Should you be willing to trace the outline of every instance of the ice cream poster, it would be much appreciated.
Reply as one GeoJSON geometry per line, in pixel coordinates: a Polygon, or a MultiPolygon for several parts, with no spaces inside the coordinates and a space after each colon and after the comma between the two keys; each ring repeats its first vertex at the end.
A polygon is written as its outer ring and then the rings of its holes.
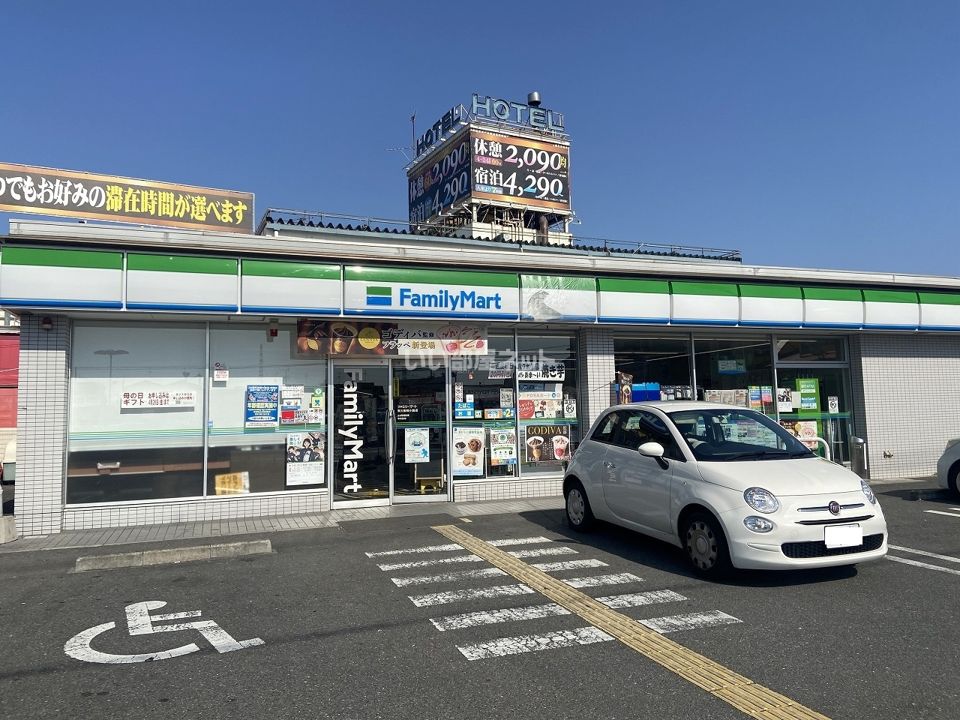
{"type": "Polygon", "coordinates": [[[565,461],[569,458],[570,431],[568,425],[530,425],[525,428],[525,457],[527,463],[535,463],[549,461],[565,461]]]}
{"type": "Polygon", "coordinates": [[[452,465],[452,473],[454,477],[483,477],[485,473],[484,458],[484,441],[485,431],[483,427],[453,427],[453,447],[454,451],[452,465]]]}

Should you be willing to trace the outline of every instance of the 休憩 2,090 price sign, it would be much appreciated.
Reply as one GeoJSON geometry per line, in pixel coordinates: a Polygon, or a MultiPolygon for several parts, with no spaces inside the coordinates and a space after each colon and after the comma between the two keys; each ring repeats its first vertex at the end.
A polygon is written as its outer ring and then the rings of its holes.
{"type": "Polygon", "coordinates": [[[567,146],[533,140],[473,131],[471,135],[473,197],[508,202],[555,210],[570,210],[569,166],[569,150],[567,146]]]}
{"type": "Polygon", "coordinates": [[[440,153],[425,166],[419,169],[408,178],[409,202],[409,218],[412,223],[424,222],[438,215],[452,205],[468,196],[471,188],[470,177],[470,139],[464,135],[461,139],[455,140],[444,152],[440,153]]]}

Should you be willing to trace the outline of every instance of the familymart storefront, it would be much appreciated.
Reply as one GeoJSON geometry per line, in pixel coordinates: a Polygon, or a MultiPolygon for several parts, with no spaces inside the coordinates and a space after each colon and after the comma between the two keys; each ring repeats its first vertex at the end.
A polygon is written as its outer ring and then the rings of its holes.
{"type": "Polygon", "coordinates": [[[960,325],[958,296],[946,291],[846,284],[816,284],[800,271],[757,279],[756,269],[728,263],[612,259],[585,253],[565,257],[566,272],[556,273],[558,254],[445,238],[391,237],[363,231],[316,231],[309,238],[176,233],[17,221],[0,254],[0,305],[22,315],[16,514],[20,534],[29,536],[70,529],[314,512],[336,507],[559,495],[563,464],[592,420],[626,390],[631,399],[703,399],[750,406],[777,418],[843,461],[849,437],[884,421],[882,398],[873,403],[864,346],[896,341],[908,352],[943,346],[960,325]]]}

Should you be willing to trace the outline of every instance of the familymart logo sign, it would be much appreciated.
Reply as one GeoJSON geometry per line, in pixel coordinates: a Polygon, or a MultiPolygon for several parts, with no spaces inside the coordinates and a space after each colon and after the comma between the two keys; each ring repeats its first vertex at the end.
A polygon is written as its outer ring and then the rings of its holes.
{"type": "MultiPolygon", "coordinates": [[[[421,292],[409,287],[399,287],[398,292],[399,301],[397,307],[401,309],[417,309],[447,311],[451,313],[487,311],[500,311],[504,309],[503,295],[498,291],[490,292],[463,289],[457,290],[440,289],[430,292],[421,292]]],[[[393,288],[385,286],[366,286],[366,301],[368,306],[381,307],[393,307],[393,288]]]]}
{"type": "Polygon", "coordinates": [[[367,286],[366,293],[367,306],[384,307],[389,307],[393,305],[392,288],[388,286],[367,286]]]}

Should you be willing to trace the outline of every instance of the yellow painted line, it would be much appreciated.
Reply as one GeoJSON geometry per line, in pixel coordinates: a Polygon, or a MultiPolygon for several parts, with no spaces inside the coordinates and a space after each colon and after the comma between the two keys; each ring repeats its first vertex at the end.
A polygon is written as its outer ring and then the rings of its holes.
{"type": "Polygon", "coordinates": [[[750,680],[718,663],[683,646],[646,627],[628,616],[609,608],[596,600],[453,525],[443,525],[433,529],[563,607],[624,644],[751,717],[761,720],[830,720],[823,715],[750,680]]]}

